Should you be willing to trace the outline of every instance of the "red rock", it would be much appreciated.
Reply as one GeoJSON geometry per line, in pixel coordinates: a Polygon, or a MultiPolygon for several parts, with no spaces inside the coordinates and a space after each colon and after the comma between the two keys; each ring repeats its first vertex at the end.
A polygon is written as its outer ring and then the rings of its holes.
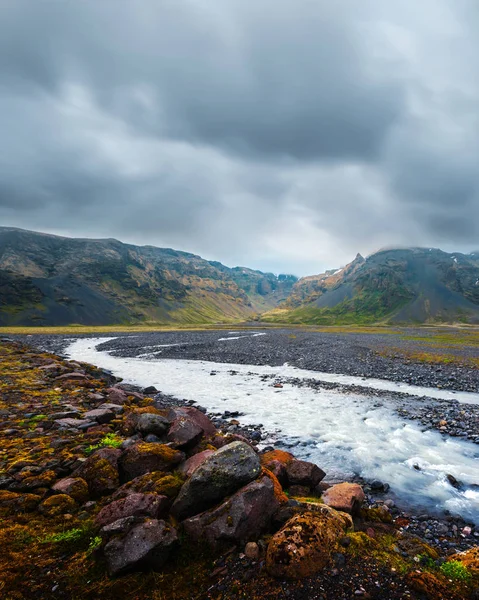
{"type": "Polygon", "coordinates": [[[277,460],[273,460],[269,462],[266,468],[274,474],[282,486],[286,487],[288,484],[288,479],[287,472],[286,468],[284,464],[277,460]]]}
{"type": "Polygon", "coordinates": [[[168,417],[171,422],[181,416],[187,417],[202,429],[206,437],[214,436],[217,432],[217,429],[207,415],[193,407],[180,407],[169,410],[168,417]]]}
{"type": "Polygon", "coordinates": [[[69,372],[71,373],[66,373],[61,375],[57,377],[55,377],[55,381],[69,380],[82,381],[86,381],[90,379],[83,373],[79,372],[69,372]]]}
{"type": "Polygon", "coordinates": [[[88,499],[88,486],[85,480],[79,477],[68,477],[70,478],[65,478],[58,481],[52,486],[52,491],[53,491],[59,494],[65,494],[71,497],[75,500],[80,503],[86,502],[88,499]]]}
{"type": "Polygon", "coordinates": [[[132,493],[122,499],[112,502],[101,509],[94,520],[97,527],[103,527],[120,519],[128,517],[151,517],[156,518],[162,515],[167,509],[169,502],[168,497],[155,494],[132,493]]]}
{"type": "Polygon", "coordinates": [[[342,483],[334,485],[324,492],[322,499],[325,504],[337,510],[346,512],[352,514],[356,514],[360,508],[365,499],[365,495],[360,485],[353,483],[342,483]]]}
{"type": "Polygon", "coordinates": [[[194,455],[188,459],[180,466],[178,470],[182,473],[188,477],[190,477],[195,470],[197,468],[214,452],[211,450],[205,450],[205,451],[198,453],[194,455]]]}
{"type": "Polygon", "coordinates": [[[178,416],[173,422],[167,436],[168,441],[171,442],[180,448],[191,448],[198,444],[204,434],[203,429],[193,420],[186,416],[178,416]]]}
{"type": "Polygon", "coordinates": [[[121,405],[126,403],[128,399],[128,394],[122,390],[118,388],[113,387],[106,390],[108,395],[107,397],[109,403],[117,404],[121,405]]]}

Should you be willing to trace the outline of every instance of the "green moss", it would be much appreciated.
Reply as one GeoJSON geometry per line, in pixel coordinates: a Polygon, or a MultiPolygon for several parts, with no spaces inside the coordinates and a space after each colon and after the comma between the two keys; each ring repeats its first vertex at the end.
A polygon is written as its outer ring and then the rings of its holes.
{"type": "Polygon", "coordinates": [[[465,582],[470,580],[472,576],[469,570],[461,562],[452,560],[444,563],[441,565],[440,570],[443,575],[449,579],[457,581],[461,581],[465,582]]]}

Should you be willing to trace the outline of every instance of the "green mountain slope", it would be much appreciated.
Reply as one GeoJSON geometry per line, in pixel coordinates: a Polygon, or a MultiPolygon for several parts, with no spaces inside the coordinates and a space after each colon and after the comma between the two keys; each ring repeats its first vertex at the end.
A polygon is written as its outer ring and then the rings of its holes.
{"type": "Polygon", "coordinates": [[[413,248],[381,251],[365,259],[358,255],[355,260],[344,268],[337,271],[329,271],[321,275],[301,279],[294,285],[290,297],[277,308],[262,315],[263,320],[269,322],[316,324],[365,324],[381,322],[392,323],[464,322],[479,323],[479,254],[450,254],[434,249],[413,248]]]}
{"type": "Polygon", "coordinates": [[[196,255],[169,249],[124,244],[116,240],[73,239],[9,228],[0,228],[0,325],[65,325],[74,323],[93,325],[144,322],[175,323],[202,323],[225,322],[251,318],[258,312],[270,309],[286,298],[296,280],[293,276],[277,276],[241,268],[230,269],[219,263],[207,261],[196,255]]]}

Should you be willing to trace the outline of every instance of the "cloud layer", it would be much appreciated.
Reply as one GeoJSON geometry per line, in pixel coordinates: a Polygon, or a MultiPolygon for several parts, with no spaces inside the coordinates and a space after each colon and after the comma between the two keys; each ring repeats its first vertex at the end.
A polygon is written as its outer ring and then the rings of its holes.
{"type": "Polygon", "coordinates": [[[77,2],[3,0],[0,11],[0,223],[70,235],[116,237],[125,241],[175,247],[233,264],[304,274],[343,264],[359,251],[365,254],[385,245],[429,245],[465,250],[479,247],[479,12],[475,0],[363,0],[286,0],[279,2],[272,0],[84,0],[77,2]]]}

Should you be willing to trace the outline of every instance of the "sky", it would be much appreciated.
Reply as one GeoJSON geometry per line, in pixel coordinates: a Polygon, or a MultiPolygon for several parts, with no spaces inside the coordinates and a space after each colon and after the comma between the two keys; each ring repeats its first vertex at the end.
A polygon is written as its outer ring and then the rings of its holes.
{"type": "Polygon", "coordinates": [[[364,255],[389,246],[435,246],[445,250],[468,251],[479,249],[479,2],[473,0],[210,0],[0,0],[0,224],[76,237],[113,237],[129,243],[174,247],[234,266],[239,265],[280,273],[311,274],[347,264],[359,251],[364,255]]]}

